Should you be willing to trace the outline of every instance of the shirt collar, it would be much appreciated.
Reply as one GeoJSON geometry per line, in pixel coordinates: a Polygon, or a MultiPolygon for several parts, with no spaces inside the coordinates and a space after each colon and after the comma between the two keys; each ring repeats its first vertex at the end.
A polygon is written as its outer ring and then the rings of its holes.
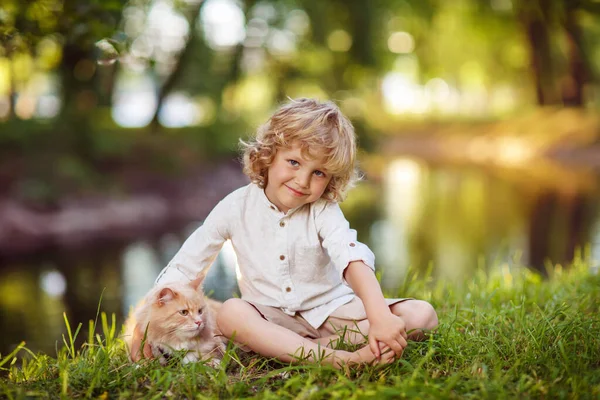
{"type": "MultiPolygon", "coordinates": [[[[279,215],[284,214],[278,208],[278,207],[269,200],[263,188],[261,188],[256,184],[252,183],[258,193],[258,195],[263,203],[267,207],[271,210],[279,215]]],[[[307,204],[305,204],[292,209],[291,209],[285,214],[283,215],[288,216],[289,216],[296,212],[298,210],[305,206],[307,204]]]]}

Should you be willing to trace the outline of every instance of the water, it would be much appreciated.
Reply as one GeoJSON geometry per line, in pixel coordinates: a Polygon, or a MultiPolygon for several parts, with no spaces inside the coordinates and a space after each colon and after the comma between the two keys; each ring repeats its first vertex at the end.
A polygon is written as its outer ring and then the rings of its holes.
{"type": "Polygon", "coordinates": [[[379,256],[379,264],[385,273],[394,276],[387,281],[393,290],[409,265],[419,269],[432,267],[434,276],[449,282],[460,281],[477,269],[484,268],[489,269],[517,263],[528,265],[544,274],[550,261],[563,264],[569,262],[577,250],[588,246],[592,257],[600,256],[598,244],[599,178],[588,171],[563,170],[541,171],[535,168],[517,170],[489,169],[485,171],[474,167],[454,167],[434,168],[409,159],[398,159],[388,164],[383,180],[380,204],[383,210],[383,218],[371,227],[371,245],[379,256]]]}
{"type": "MultiPolygon", "coordinates": [[[[405,158],[388,162],[380,177],[374,174],[351,193],[343,208],[352,226],[358,230],[360,240],[367,242],[376,254],[378,267],[384,272],[384,287],[390,291],[399,286],[409,265],[419,269],[431,268],[434,276],[448,282],[459,281],[479,268],[494,268],[513,263],[526,263],[543,272],[548,258],[556,262],[568,262],[577,246],[589,244],[593,259],[600,255],[598,204],[599,181],[597,175],[584,171],[554,171],[546,175],[530,170],[484,170],[466,167],[435,167],[405,158]]],[[[96,317],[98,308],[110,314],[115,313],[119,323],[123,322],[128,311],[152,285],[159,272],[199,222],[191,222],[187,230],[175,233],[168,232],[150,239],[120,244],[105,244],[97,248],[70,252],[55,250],[0,265],[0,353],[5,355],[24,339],[31,350],[55,354],[55,348],[62,345],[62,334],[66,332],[63,317],[65,311],[72,325],[83,322],[81,337],[87,337],[87,321],[96,317]]],[[[212,268],[205,286],[216,298],[225,299],[235,292],[235,261],[230,248],[226,248],[212,268]]]]}

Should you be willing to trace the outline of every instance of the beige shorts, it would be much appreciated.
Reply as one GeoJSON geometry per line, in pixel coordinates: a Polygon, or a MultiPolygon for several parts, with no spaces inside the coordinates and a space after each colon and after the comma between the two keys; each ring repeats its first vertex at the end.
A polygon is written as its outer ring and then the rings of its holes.
{"type": "MultiPolygon", "coordinates": [[[[284,313],[280,308],[262,305],[249,302],[261,315],[266,320],[275,324],[286,328],[304,337],[311,339],[316,339],[333,335],[346,327],[352,329],[360,322],[367,319],[367,315],[362,301],[359,297],[355,297],[354,299],[336,309],[319,328],[315,328],[306,321],[301,315],[297,313],[293,316],[284,313]]],[[[385,299],[388,306],[411,299],[408,298],[399,298],[395,299],[385,299]]]]}

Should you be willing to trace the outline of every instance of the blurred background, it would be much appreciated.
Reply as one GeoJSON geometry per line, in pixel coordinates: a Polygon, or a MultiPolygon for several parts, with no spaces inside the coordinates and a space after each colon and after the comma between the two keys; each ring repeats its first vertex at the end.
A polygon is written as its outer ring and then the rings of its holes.
{"type": "MultiPolygon", "coordinates": [[[[64,332],[63,310],[73,325],[95,318],[98,309],[116,314],[119,322],[151,286],[160,270],[221,197],[247,183],[238,161],[238,139],[248,137],[283,101],[302,96],[334,100],[355,124],[361,147],[360,166],[366,177],[341,206],[361,239],[374,249],[386,293],[397,293],[410,267],[448,285],[460,284],[472,273],[525,265],[545,276],[548,265],[567,265],[579,251],[594,268],[599,255],[600,87],[600,0],[131,0],[4,0],[0,6],[0,351],[4,356],[23,339],[31,350],[52,353],[64,332]]],[[[235,257],[227,244],[211,271],[207,287],[214,297],[224,299],[235,293],[235,257]]]]}

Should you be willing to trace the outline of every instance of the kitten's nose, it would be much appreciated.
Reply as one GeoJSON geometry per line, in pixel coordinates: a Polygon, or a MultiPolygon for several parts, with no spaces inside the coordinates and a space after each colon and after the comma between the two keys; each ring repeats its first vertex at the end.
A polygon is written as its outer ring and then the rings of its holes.
{"type": "Polygon", "coordinates": [[[200,326],[202,324],[202,320],[196,320],[195,323],[196,325],[200,326]]]}

